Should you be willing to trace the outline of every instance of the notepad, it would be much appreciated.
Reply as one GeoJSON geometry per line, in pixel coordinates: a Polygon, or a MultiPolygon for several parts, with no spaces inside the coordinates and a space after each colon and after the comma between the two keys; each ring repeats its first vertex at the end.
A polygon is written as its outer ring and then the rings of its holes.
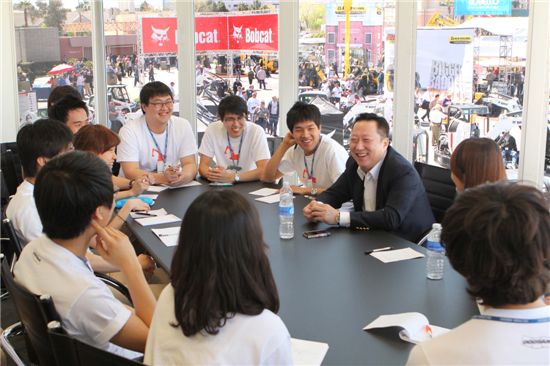
{"type": "Polygon", "coordinates": [[[181,225],[176,227],[165,228],[159,229],[152,229],[152,232],[167,246],[177,246],[181,225]]]}
{"type": "Polygon", "coordinates": [[[433,325],[430,325],[428,320],[425,315],[417,312],[409,312],[407,313],[403,313],[386,315],[382,315],[378,317],[372,322],[363,328],[363,330],[368,330],[377,328],[398,327],[403,329],[399,333],[399,337],[403,340],[408,342],[417,344],[446,333],[450,330],[448,329],[433,325]]]}
{"type": "Polygon", "coordinates": [[[131,212],[130,215],[133,218],[139,218],[156,217],[163,216],[167,215],[167,211],[163,208],[155,210],[144,211],[146,214],[141,213],[137,212],[131,212]]]}
{"type": "Polygon", "coordinates": [[[167,189],[167,187],[161,186],[149,186],[147,189],[148,192],[157,192],[157,193],[161,192],[166,189],[167,189]]]}
{"type": "Polygon", "coordinates": [[[424,257],[423,254],[410,248],[406,248],[402,249],[385,251],[374,252],[370,254],[372,256],[376,258],[385,263],[387,263],[411,259],[424,257]]]}
{"type": "Polygon", "coordinates": [[[267,188],[263,188],[258,190],[250,192],[251,195],[264,196],[269,196],[277,193],[280,191],[277,189],[267,188]]]}
{"type": "Polygon", "coordinates": [[[183,184],[171,186],[172,185],[166,185],[168,184],[162,185],[162,186],[168,189],[175,189],[189,187],[196,186],[200,186],[201,184],[200,182],[193,180],[191,181],[183,184]]]}
{"type": "Polygon", "coordinates": [[[329,348],[329,344],[318,342],[291,338],[291,344],[293,360],[295,365],[314,365],[316,366],[321,364],[329,348]]]}
{"type": "Polygon", "coordinates": [[[148,226],[167,223],[178,222],[182,220],[176,216],[172,214],[156,217],[151,217],[136,219],[135,221],[139,223],[140,225],[144,226],[148,226]]]}
{"type": "Polygon", "coordinates": [[[254,200],[266,203],[276,203],[280,201],[280,194],[276,194],[272,195],[263,197],[257,198],[254,200]]]}

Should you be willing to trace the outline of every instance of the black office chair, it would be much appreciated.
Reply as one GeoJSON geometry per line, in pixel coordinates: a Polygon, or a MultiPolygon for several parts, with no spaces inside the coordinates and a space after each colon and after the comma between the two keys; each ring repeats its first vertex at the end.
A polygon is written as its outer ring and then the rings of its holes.
{"type": "Polygon", "coordinates": [[[5,284],[15,304],[16,310],[21,321],[20,324],[15,324],[4,331],[0,337],[2,346],[18,365],[22,361],[17,355],[13,347],[9,341],[8,335],[21,326],[24,330],[27,352],[31,362],[36,364],[48,366],[57,366],[52,350],[50,341],[48,336],[47,327],[48,322],[54,320],[60,320],[59,316],[55,310],[53,303],[49,295],[34,295],[16,283],[12,274],[10,265],[2,256],[1,273],[5,284]],[[8,334],[5,333],[9,330],[8,334]]]}
{"type": "Polygon", "coordinates": [[[429,202],[436,222],[441,222],[446,211],[452,204],[456,195],[456,189],[454,184],[451,179],[451,174],[450,170],[439,167],[418,162],[415,162],[414,165],[421,178],[426,191],[429,202]]]}
{"type": "Polygon", "coordinates": [[[72,365],[77,366],[94,366],[98,365],[121,366],[134,366],[143,364],[120,356],[101,349],[99,349],[84,343],[70,336],[61,328],[60,323],[56,321],[53,321],[48,324],[48,331],[53,348],[53,350],[58,362],[58,366],[72,365]]]}

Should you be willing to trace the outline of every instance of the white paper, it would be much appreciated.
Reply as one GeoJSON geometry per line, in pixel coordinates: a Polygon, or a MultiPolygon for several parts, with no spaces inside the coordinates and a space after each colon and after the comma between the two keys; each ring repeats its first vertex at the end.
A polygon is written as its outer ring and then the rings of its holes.
{"type": "Polygon", "coordinates": [[[263,188],[249,193],[252,195],[263,196],[269,196],[277,193],[280,191],[277,189],[267,188],[263,188]]]}
{"type": "Polygon", "coordinates": [[[187,183],[173,186],[167,185],[161,185],[164,187],[168,189],[176,189],[180,188],[196,186],[200,186],[201,184],[200,182],[193,180],[187,183]]]}
{"type": "Polygon", "coordinates": [[[448,329],[432,325],[430,327],[432,332],[431,337],[425,326],[429,325],[429,322],[425,315],[417,312],[411,312],[407,313],[403,313],[386,315],[381,315],[372,322],[363,328],[363,330],[367,330],[376,328],[397,327],[404,328],[399,334],[400,338],[411,343],[419,343],[448,332],[448,329]]]}
{"type": "Polygon", "coordinates": [[[156,217],[163,216],[167,215],[167,211],[163,208],[159,209],[146,211],[143,211],[147,213],[147,215],[146,215],[136,212],[131,212],[130,215],[133,218],[141,218],[156,217]]]}
{"type": "Polygon", "coordinates": [[[176,216],[172,214],[168,214],[168,215],[157,217],[151,217],[136,219],[135,221],[139,223],[140,225],[145,226],[149,226],[153,225],[169,223],[182,221],[181,220],[181,219],[176,216]]]}
{"type": "Polygon", "coordinates": [[[295,365],[314,365],[316,366],[321,364],[330,346],[326,343],[317,342],[291,338],[291,344],[293,360],[295,365]]]}
{"type": "Polygon", "coordinates": [[[148,187],[147,191],[150,192],[161,192],[166,189],[167,189],[167,187],[161,186],[154,186],[152,185],[148,187]]]}
{"type": "Polygon", "coordinates": [[[370,254],[372,256],[376,258],[385,263],[387,263],[411,259],[425,257],[422,253],[416,251],[411,248],[407,248],[403,249],[393,250],[386,251],[374,252],[370,254]]]}
{"type": "Polygon", "coordinates": [[[159,229],[152,229],[152,232],[167,246],[177,246],[181,226],[176,227],[165,228],[159,229]]]}
{"type": "Polygon", "coordinates": [[[280,201],[280,194],[274,194],[274,195],[257,198],[255,200],[266,203],[276,203],[280,201]]]}
{"type": "Polygon", "coordinates": [[[158,198],[158,194],[142,194],[138,196],[141,197],[145,197],[150,199],[155,200],[158,198]]]}

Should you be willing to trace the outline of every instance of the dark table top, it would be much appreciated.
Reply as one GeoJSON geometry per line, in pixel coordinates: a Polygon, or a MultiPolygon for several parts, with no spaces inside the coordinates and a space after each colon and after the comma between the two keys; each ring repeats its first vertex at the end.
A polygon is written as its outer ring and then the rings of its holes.
{"type": "MultiPolygon", "coordinates": [[[[397,249],[409,247],[424,253],[423,248],[389,233],[381,231],[359,232],[343,228],[331,228],[332,236],[307,240],[301,235],[304,231],[326,228],[326,224],[309,224],[300,211],[310,200],[301,196],[295,197],[295,238],[290,240],[279,239],[278,204],[268,204],[256,201],[248,193],[260,188],[273,186],[256,182],[239,184],[229,188],[213,188],[205,184],[201,186],[162,191],[153,208],[164,208],[182,219],[187,208],[200,193],[210,189],[234,189],[245,195],[259,211],[265,240],[269,247],[268,254],[279,292],[281,305],[279,314],[293,338],[327,342],[330,348],[322,364],[353,365],[397,365],[405,363],[412,345],[400,340],[396,329],[377,330],[366,332],[361,329],[380,315],[407,312],[420,312],[427,316],[431,324],[449,328],[455,327],[464,322],[477,312],[475,304],[465,291],[466,284],[463,278],[446,263],[444,279],[439,281],[428,280],[425,275],[425,258],[389,263],[385,264],[373,257],[365,255],[364,251],[387,246],[397,249]]],[[[167,247],[153,234],[150,227],[143,227],[129,219],[128,225],[138,239],[161,266],[168,271],[175,247],[167,247]]],[[[153,227],[169,227],[177,225],[173,223],[153,227]]]]}

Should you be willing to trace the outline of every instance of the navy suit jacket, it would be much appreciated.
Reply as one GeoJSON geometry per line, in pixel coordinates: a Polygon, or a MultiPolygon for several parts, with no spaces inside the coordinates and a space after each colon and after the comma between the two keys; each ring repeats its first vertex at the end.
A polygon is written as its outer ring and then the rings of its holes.
{"type": "Polygon", "coordinates": [[[417,172],[410,163],[390,146],[385,157],[379,172],[376,195],[376,210],[371,212],[363,211],[363,201],[364,183],[357,173],[358,164],[350,157],[346,165],[346,169],[335,183],[324,192],[319,195],[318,200],[338,209],[342,204],[352,199],[355,211],[350,213],[351,228],[361,230],[379,229],[389,231],[410,241],[417,242],[428,231],[435,220],[422,182],[417,172]]]}

